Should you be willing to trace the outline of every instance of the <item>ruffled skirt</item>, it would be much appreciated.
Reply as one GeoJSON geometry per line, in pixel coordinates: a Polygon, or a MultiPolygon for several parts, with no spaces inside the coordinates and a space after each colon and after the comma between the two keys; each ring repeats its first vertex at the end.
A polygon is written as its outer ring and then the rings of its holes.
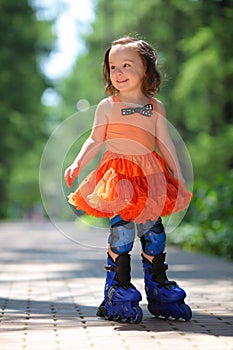
{"type": "Polygon", "coordinates": [[[143,223],[147,220],[154,220],[161,216],[167,216],[173,213],[185,210],[188,206],[192,197],[192,193],[187,190],[183,183],[174,178],[167,168],[163,159],[155,152],[144,155],[135,155],[131,156],[113,153],[106,150],[97,169],[92,172],[85,178],[76,191],[68,196],[69,203],[73,205],[79,210],[84,210],[88,215],[92,215],[96,217],[111,217],[118,214],[125,220],[139,223],[143,223]]]}

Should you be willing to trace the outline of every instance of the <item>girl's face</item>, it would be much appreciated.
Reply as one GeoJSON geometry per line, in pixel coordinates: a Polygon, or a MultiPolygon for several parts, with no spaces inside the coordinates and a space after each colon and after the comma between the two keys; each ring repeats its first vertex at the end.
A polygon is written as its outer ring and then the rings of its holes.
{"type": "Polygon", "coordinates": [[[112,47],[109,53],[109,60],[110,78],[113,86],[122,93],[129,92],[141,92],[142,81],[145,75],[145,67],[139,54],[136,50],[134,46],[129,44],[127,45],[120,45],[120,44],[112,47]]]}

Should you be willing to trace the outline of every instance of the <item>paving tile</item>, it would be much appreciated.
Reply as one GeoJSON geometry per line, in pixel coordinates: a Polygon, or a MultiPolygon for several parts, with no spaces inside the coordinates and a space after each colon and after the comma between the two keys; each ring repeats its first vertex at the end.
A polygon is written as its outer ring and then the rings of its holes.
{"type": "MultiPolygon", "coordinates": [[[[187,253],[168,246],[167,261],[170,267],[168,272],[169,278],[177,281],[188,293],[186,300],[193,310],[193,317],[190,322],[156,319],[147,310],[141,263],[139,242],[136,242],[132,255],[132,281],[142,293],[141,305],[144,315],[142,323],[134,325],[106,321],[96,316],[96,309],[102,300],[105,274],[104,267],[106,256],[103,243],[98,243],[98,234],[103,242],[103,230],[96,228],[93,237],[93,228],[79,227],[84,245],[74,243],[59,232],[50,222],[22,222],[18,223],[0,223],[0,350],[81,350],[90,349],[113,350],[117,349],[126,350],[156,350],[184,349],[193,350],[233,350],[233,264],[224,260],[199,254],[187,253]],[[103,247],[92,248],[99,245],[103,247]]],[[[69,231],[69,222],[63,225],[69,231]]]]}

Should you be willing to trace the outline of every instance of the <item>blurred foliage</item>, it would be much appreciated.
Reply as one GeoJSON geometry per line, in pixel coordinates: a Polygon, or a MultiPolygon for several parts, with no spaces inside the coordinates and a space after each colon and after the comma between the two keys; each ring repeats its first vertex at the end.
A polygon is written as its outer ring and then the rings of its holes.
{"type": "Polygon", "coordinates": [[[64,118],[74,113],[78,99],[88,99],[91,105],[97,104],[104,95],[101,71],[101,65],[105,49],[109,46],[112,40],[127,34],[137,35],[151,42],[158,52],[163,80],[159,97],[165,104],[169,121],[174,125],[182,136],[190,152],[194,167],[195,180],[207,180],[209,184],[214,185],[219,173],[224,173],[231,169],[233,164],[233,148],[228,146],[233,143],[233,101],[232,97],[233,77],[233,48],[231,43],[233,34],[233,0],[199,0],[195,1],[189,0],[150,0],[146,2],[134,1],[116,1],[98,0],[96,4],[96,17],[92,26],[93,31],[84,37],[86,45],[86,52],[77,58],[71,75],[61,83],[58,88],[63,98],[63,102],[59,109],[64,118]]]}
{"type": "Polygon", "coordinates": [[[46,140],[45,123],[49,113],[41,103],[41,96],[49,83],[46,78],[39,69],[39,63],[42,57],[47,56],[51,50],[54,38],[51,34],[51,24],[47,21],[38,21],[33,10],[29,5],[27,0],[14,1],[10,0],[0,0],[0,44],[1,48],[0,55],[0,92],[1,96],[0,113],[1,122],[0,135],[1,142],[0,159],[0,218],[15,216],[22,215],[22,210],[31,207],[40,200],[38,184],[38,168],[43,144],[46,140]]]}
{"type": "MultiPolygon", "coordinates": [[[[104,52],[113,40],[124,35],[135,35],[148,41],[156,48],[159,56],[159,64],[163,79],[159,96],[166,108],[169,121],[174,125],[184,140],[190,153],[194,170],[194,197],[183,223],[175,232],[169,235],[172,242],[193,249],[203,250],[232,258],[233,243],[232,232],[233,189],[232,180],[233,156],[233,48],[232,44],[233,30],[233,0],[150,0],[144,1],[134,0],[96,0],[94,4],[95,8],[95,18],[92,24],[92,30],[83,36],[85,51],[78,56],[70,75],[57,82],[55,87],[60,97],[59,102],[50,111],[40,104],[40,96],[49,84],[38,68],[38,63],[43,55],[49,55],[53,40],[50,30],[50,23],[36,19],[35,15],[26,0],[16,1],[0,0],[1,31],[0,38],[1,47],[0,62],[2,69],[0,75],[2,102],[0,107],[1,123],[0,188],[2,201],[1,218],[5,215],[3,211],[13,207],[11,203],[19,203],[24,208],[30,208],[38,201],[37,176],[36,172],[45,135],[52,131],[50,129],[77,112],[77,102],[85,98],[91,106],[95,106],[104,95],[101,68],[104,52]]],[[[66,163],[78,152],[80,145],[79,141],[67,156],[66,163]]],[[[86,121],[80,118],[78,122],[82,124],[82,129],[86,121]]]]}
{"type": "Polygon", "coordinates": [[[177,129],[182,136],[190,153],[194,169],[194,198],[182,225],[169,236],[170,242],[184,246],[189,249],[203,250],[233,258],[232,215],[233,206],[232,197],[232,189],[233,141],[233,101],[232,97],[233,79],[233,50],[232,46],[233,26],[233,0],[218,1],[212,0],[149,0],[145,2],[130,0],[126,2],[122,0],[115,1],[99,0],[96,4],[96,17],[92,27],[92,32],[84,37],[86,45],[86,52],[78,58],[71,74],[59,87],[63,100],[62,106],[64,118],[75,109],[78,99],[88,99],[91,105],[96,104],[104,96],[102,78],[100,69],[104,51],[114,39],[128,34],[136,35],[149,41],[158,51],[163,82],[158,98],[164,102],[169,120],[177,129]]]}
{"type": "Polygon", "coordinates": [[[168,242],[177,245],[179,245],[189,250],[196,250],[222,256],[233,260],[233,201],[232,197],[233,189],[233,171],[226,174],[221,174],[218,179],[214,189],[209,186],[207,182],[196,182],[194,189],[194,198],[186,216],[186,222],[174,231],[168,235],[168,242]]]}

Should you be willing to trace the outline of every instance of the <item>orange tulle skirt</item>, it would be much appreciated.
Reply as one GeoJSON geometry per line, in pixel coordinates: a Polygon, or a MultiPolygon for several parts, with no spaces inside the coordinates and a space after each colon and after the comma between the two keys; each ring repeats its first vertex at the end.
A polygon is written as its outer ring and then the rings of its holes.
{"type": "Polygon", "coordinates": [[[155,152],[143,155],[136,155],[130,156],[117,154],[106,150],[97,169],[92,172],[85,178],[76,191],[68,196],[69,203],[73,205],[79,210],[84,210],[88,215],[92,215],[96,217],[111,217],[118,214],[125,220],[139,223],[143,223],[147,220],[154,220],[161,216],[167,216],[173,213],[185,210],[188,206],[192,197],[192,193],[187,190],[183,183],[174,178],[167,168],[163,159],[155,152]]]}

